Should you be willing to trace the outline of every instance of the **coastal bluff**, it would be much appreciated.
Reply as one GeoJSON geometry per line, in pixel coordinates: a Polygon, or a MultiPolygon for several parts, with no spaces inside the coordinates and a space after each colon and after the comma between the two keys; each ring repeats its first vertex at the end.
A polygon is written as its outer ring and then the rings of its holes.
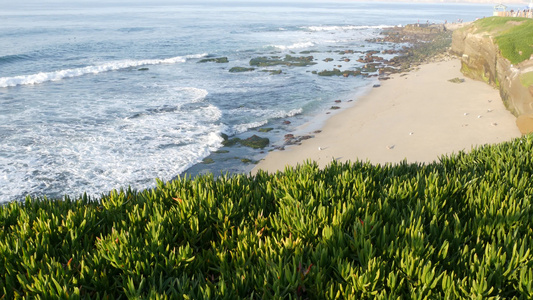
{"type": "Polygon", "coordinates": [[[452,53],[461,57],[461,71],[465,76],[488,83],[499,90],[501,98],[509,111],[517,117],[517,125],[522,134],[533,133],[533,59],[532,50],[533,32],[527,29],[533,28],[533,20],[522,18],[491,17],[482,19],[454,31],[452,38],[452,53]]]}

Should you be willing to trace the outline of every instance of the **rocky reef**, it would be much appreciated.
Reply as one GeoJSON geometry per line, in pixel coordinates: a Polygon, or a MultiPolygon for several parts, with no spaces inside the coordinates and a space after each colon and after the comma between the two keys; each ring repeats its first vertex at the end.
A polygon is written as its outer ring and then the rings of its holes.
{"type": "Polygon", "coordinates": [[[317,64],[312,60],[314,60],[314,56],[300,56],[302,57],[287,55],[283,58],[278,56],[266,57],[259,57],[251,59],[249,63],[251,65],[249,66],[266,67],[283,65],[288,66],[297,66],[302,67],[317,64]]]}
{"type": "MultiPolygon", "coordinates": [[[[519,42],[513,45],[514,50],[509,54],[505,54],[507,45],[501,43],[503,34],[508,39],[513,37],[512,30],[522,31],[521,27],[530,28],[533,24],[533,19],[493,17],[477,21],[463,28],[454,31],[452,42],[452,53],[461,57],[461,71],[465,76],[485,82],[497,88],[504,103],[510,112],[517,116],[517,126],[523,134],[533,132],[533,61],[530,56],[523,58],[523,52],[530,50],[533,45],[526,45],[524,50],[518,49],[519,42]],[[512,57],[513,51],[517,54],[518,58],[512,57]]],[[[518,34],[514,37],[518,40],[531,40],[533,34],[530,30],[526,35],[518,34]]]]}

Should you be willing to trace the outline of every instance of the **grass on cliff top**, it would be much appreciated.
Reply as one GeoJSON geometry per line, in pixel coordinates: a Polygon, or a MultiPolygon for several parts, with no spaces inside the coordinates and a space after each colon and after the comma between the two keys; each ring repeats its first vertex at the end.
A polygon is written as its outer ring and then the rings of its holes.
{"type": "Polygon", "coordinates": [[[533,20],[526,18],[498,17],[491,17],[478,20],[473,24],[477,28],[477,32],[486,32],[494,36],[502,55],[512,63],[517,64],[529,59],[533,53],[533,20]]]}
{"type": "Polygon", "coordinates": [[[506,143],[474,149],[469,155],[461,152],[428,165],[408,164],[377,166],[361,162],[343,164],[334,162],[324,169],[310,163],[275,174],[260,172],[255,176],[181,178],[167,183],[159,182],[157,188],[139,192],[131,190],[114,191],[94,202],[87,198],[54,200],[27,198],[24,203],[13,202],[0,207],[0,299],[350,299],[533,299],[533,180],[533,136],[525,136],[506,143]]]}

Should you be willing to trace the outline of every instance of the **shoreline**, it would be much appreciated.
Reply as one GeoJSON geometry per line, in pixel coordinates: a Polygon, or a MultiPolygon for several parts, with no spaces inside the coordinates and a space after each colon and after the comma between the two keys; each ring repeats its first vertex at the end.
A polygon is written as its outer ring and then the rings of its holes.
{"type": "Polygon", "coordinates": [[[293,167],[308,160],[316,161],[322,169],[334,159],[341,162],[361,160],[375,164],[398,163],[406,159],[408,163],[429,163],[438,160],[440,156],[469,150],[476,146],[503,142],[522,136],[515,122],[516,118],[505,108],[497,90],[486,84],[463,76],[460,70],[460,59],[453,59],[422,64],[410,72],[391,75],[389,80],[381,81],[381,86],[358,98],[353,105],[333,115],[325,121],[320,133],[315,133],[313,138],[302,141],[301,145],[290,145],[283,151],[272,151],[252,169],[253,175],[260,169],[269,172],[283,171],[287,165],[293,167]],[[449,82],[454,78],[459,78],[460,83],[449,82]]]}

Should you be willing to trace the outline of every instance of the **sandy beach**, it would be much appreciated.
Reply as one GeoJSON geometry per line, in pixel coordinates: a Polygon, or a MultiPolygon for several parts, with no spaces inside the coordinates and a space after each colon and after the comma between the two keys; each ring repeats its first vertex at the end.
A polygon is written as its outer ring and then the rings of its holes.
{"type": "Polygon", "coordinates": [[[441,155],[462,151],[467,151],[478,145],[497,143],[510,140],[521,135],[515,123],[516,118],[504,107],[498,91],[487,84],[464,77],[460,71],[460,59],[453,59],[447,61],[428,63],[408,73],[392,75],[390,80],[382,81],[380,87],[374,88],[366,95],[358,99],[354,105],[328,119],[320,133],[312,133],[314,138],[303,141],[301,145],[287,146],[284,151],[273,151],[253,169],[254,174],[259,168],[269,172],[282,171],[287,166],[295,166],[309,160],[315,160],[322,168],[333,160],[344,161],[364,160],[375,164],[394,163],[403,161],[428,163],[439,159],[441,155]],[[464,79],[461,83],[449,82],[454,78],[464,79]]]}

